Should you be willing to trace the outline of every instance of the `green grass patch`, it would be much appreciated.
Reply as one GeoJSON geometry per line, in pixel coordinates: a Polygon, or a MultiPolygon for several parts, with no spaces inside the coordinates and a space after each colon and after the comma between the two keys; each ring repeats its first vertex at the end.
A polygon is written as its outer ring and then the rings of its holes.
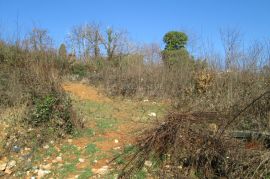
{"type": "Polygon", "coordinates": [[[82,129],[78,131],[75,132],[77,133],[74,133],[73,137],[77,138],[85,136],[88,137],[93,137],[95,135],[95,131],[91,128],[84,128],[86,129],[82,129]]]}
{"type": "Polygon", "coordinates": [[[79,156],[81,153],[77,146],[73,145],[68,145],[66,144],[61,147],[61,151],[62,153],[73,154],[79,156]]]}
{"type": "Polygon", "coordinates": [[[85,149],[85,151],[88,155],[92,155],[99,151],[99,150],[96,146],[95,144],[88,144],[85,149]]]}
{"type": "Polygon", "coordinates": [[[76,164],[74,163],[70,163],[68,164],[64,164],[63,168],[61,170],[60,175],[63,177],[67,176],[68,174],[73,173],[77,171],[76,166],[76,164]]]}
{"type": "Polygon", "coordinates": [[[117,120],[112,118],[99,118],[98,120],[97,118],[96,125],[97,127],[99,132],[104,133],[105,131],[110,129],[111,130],[115,130],[117,125],[117,120]]]}
{"type": "Polygon", "coordinates": [[[87,169],[84,171],[83,172],[78,178],[81,179],[86,179],[90,178],[93,174],[92,170],[91,169],[87,169]]]}

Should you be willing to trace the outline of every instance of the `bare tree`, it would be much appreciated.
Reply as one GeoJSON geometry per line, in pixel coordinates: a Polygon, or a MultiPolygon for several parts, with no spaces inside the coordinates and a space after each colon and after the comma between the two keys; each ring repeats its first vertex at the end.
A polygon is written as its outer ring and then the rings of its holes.
{"type": "Polygon", "coordinates": [[[142,50],[141,50],[144,57],[145,62],[146,62],[151,64],[156,63],[161,61],[161,48],[159,44],[155,43],[150,43],[152,44],[146,44],[142,46],[142,50]]]}
{"type": "Polygon", "coordinates": [[[262,66],[263,62],[263,54],[264,48],[262,43],[258,41],[255,41],[247,50],[246,58],[244,60],[244,67],[245,69],[254,71],[260,67],[262,66]]]}
{"type": "Polygon", "coordinates": [[[126,35],[126,33],[122,31],[121,32],[116,31],[112,28],[107,28],[107,29],[104,36],[102,40],[102,42],[107,53],[107,56],[108,60],[112,60],[113,58],[117,53],[120,54],[124,52],[124,46],[127,45],[127,39],[125,35],[126,35]]]}
{"type": "Polygon", "coordinates": [[[38,28],[34,27],[30,33],[29,32],[27,41],[29,42],[30,48],[37,51],[42,51],[51,48],[53,43],[52,40],[52,39],[49,35],[47,30],[46,29],[38,28]]]}
{"type": "Polygon", "coordinates": [[[221,29],[220,32],[221,38],[225,53],[225,66],[226,70],[230,70],[237,67],[239,58],[241,57],[241,54],[240,49],[242,40],[240,31],[236,29],[221,29]]]}
{"type": "Polygon", "coordinates": [[[100,46],[102,41],[102,37],[100,31],[100,25],[93,23],[89,23],[84,25],[74,26],[68,36],[68,40],[70,43],[71,48],[73,52],[74,53],[78,52],[76,53],[81,57],[85,58],[91,57],[98,58],[100,55],[100,46]]]}

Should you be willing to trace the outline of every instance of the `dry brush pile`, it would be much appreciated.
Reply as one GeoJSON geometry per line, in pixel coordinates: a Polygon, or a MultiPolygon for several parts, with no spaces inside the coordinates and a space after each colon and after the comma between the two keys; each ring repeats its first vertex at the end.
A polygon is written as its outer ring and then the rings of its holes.
{"type": "Polygon", "coordinates": [[[205,178],[216,178],[220,177],[233,178],[267,178],[270,174],[270,165],[269,136],[263,136],[268,131],[257,128],[250,128],[250,131],[257,131],[259,135],[244,137],[239,141],[233,132],[246,117],[253,114],[260,117],[261,121],[257,121],[258,124],[262,121],[269,121],[270,103],[270,91],[267,91],[242,108],[236,109],[231,114],[225,115],[220,115],[217,113],[202,112],[192,113],[169,113],[161,123],[154,126],[153,128],[145,130],[139,137],[135,146],[135,150],[131,153],[123,154],[127,162],[121,169],[122,172],[119,178],[128,178],[140,170],[147,170],[151,176],[155,176],[161,178],[182,178],[186,177],[205,178]]]}

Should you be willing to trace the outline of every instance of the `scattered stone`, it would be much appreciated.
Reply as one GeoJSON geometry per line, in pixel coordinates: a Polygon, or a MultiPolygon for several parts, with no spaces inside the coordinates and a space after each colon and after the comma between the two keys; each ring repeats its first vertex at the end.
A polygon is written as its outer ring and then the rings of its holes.
{"type": "Polygon", "coordinates": [[[99,161],[95,160],[92,162],[96,163],[99,161]]]}
{"type": "Polygon", "coordinates": [[[12,151],[18,153],[20,152],[21,148],[19,146],[15,145],[14,147],[13,145],[12,151]]]}
{"type": "Polygon", "coordinates": [[[150,167],[152,166],[152,162],[147,160],[146,160],[144,164],[145,166],[150,167]]]}
{"type": "Polygon", "coordinates": [[[9,175],[11,175],[13,171],[11,169],[7,168],[6,168],[4,172],[9,175]]]}
{"type": "Polygon", "coordinates": [[[80,160],[78,161],[82,163],[85,162],[85,160],[81,158],[77,159],[80,160]]]}
{"type": "Polygon", "coordinates": [[[73,140],[72,139],[68,139],[68,143],[72,143],[73,140]]]}
{"type": "Polygon", "coordinates": [[[53,159],[55,160],[52,160],[52,163],[57,163],[57,160],[53,159]]]}
{"type": "Polygon", "coordinates": [[[36,179],[36,177],[32,176],[31,179],[36,179]]]}
{"type": "Polygon", "coordinates": [[[209,129],[212,133],[216,134],[217,130],[218,132],[218,127],[215,123],[211,123],[210,125],[209,123],[209,129]]]}
{"type": "Polygon", "coordinates": [[[119,147],[115,147],[112,149],[116,150],[120,150],[122,148],[118,146],[119,147]]]}
{"type": "Polygon", "coordinates": [[[51,164],[46,164],[48,165],[41,165],[41,168],[45,170],[51,170],[51,164]]]}
{"type": "Polygon", "coordinates": [[[44,170],[40,169],[39,168],[38,173],[37,179],[38,177],[39,179],[44,177],[46,175],[52,172],[48,170],[44,170]]]}
{"type": "Polygon", "coordinates": [[[46,146],[43,146],[44,149],[49,149],[49,145],[44,145],[46,146]]]}
{"type": "Polygon", "coordinates": [[[7,165],[7,161],[5,160],[1,160],[0,163],[0,171],[4,171],[5,170],[7,165]]]}
{"type": "Polygon", "coordinates": [[[148,102],[150,100],[146,99],[144,100],[142,101],[144,102],[148,102]]]}
{"type": "Polygon", "coordinates": [[[109,169],[109,167],[107,166],[102,166],[101,168],[97,169],[93,169],[93,172],[97,174],[104,175],[108,173],[109,169]]]}
{"type": "Polygon", "coordinates": [[[62,162],[62,158],[63,157],[59,156],[57,157],[56,158],[57,163],[58,162],[62,162]]]}
{"type": "Polygon", "coordinates": [[[50,140],[50,144],[54,144],[54,143],[53,139],[51,142],[50,140]]]}
{"type": "Polygon", "coordinates": [[[31,149],[32,148],[25,147],[24,150],[26,151],[30,151],[31,149]]]}
{"type": "Polygon", "coordinates": [[[156,117],[157,116],[156,113],[152,112],[147,115],[151,117],[156,117]]]}
{"type": "Polygon", "coordinates": [[[14,160],[10,160],[12,161],[9,161],[6,167],[6,171],[8,169],[11,169],[16,166],[16,161],[14,160]]]}
{"type": "Polygon", "coordinates": [[[115,139],[114,141],[115,143],[119,143],[118,139],[115,139]]]}

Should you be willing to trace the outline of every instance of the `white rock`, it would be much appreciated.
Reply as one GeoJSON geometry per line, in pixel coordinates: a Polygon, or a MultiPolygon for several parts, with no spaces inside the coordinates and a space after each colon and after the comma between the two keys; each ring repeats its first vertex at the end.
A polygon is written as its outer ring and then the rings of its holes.
{"type": "Polygon", "coordinates": [[[96,163],[99,161],[95,160],[92,162],[96,163]]]}
{"type": "Polygon", "coordinates": [[[44,170],[40,169],[38,171],[38,178],[42,178],[46,175],[52,172],[48,170],[44,170]]]}
{"type": "Polygon", "coordinates": [[[144,102],[148,102],[150,100],[146,99],[144,100],[142,101],[144,102]]]}
{"type": "Polygon", "coordinates": [[[44,149],[49,149],[49,145],[44,145],[46,146],[43,146],[44,149]]]}
{"type": "Polygon", "coordinates": [[[80,160],[78,161],[82,163],[85,162],[85,160],[81,158],[77,159],[80,160]]]}
{"type": "Polygon", "coordinates": [[[156,117],[157,116],[156,113],[152,112],[147,115],[151,117],[156,117]]]}
{"type": "Polygon", "coordinates": [[[114,141],[115,143],[119,143],[118,139],[115,139],[114,141]]]}
{"type": "Polygon", "coordinates": [[[144,164],[145,166],[150,167],[152,166],[152,162],[151,161],[147,161],[147,159],[144,164]]]}
{"type": "Polygon", "coordinates": [[[9,161],[6,167],[6,168],[10,169],[16,166],[16,161],[14,160],[10,160],[12,161],[9,161]]]}
{"type": "Polygon", "coordinates": [[[112,149],[116,150],[120,150],[122,148],[118,146],[119,147],[115,147],[112,149]]]}

